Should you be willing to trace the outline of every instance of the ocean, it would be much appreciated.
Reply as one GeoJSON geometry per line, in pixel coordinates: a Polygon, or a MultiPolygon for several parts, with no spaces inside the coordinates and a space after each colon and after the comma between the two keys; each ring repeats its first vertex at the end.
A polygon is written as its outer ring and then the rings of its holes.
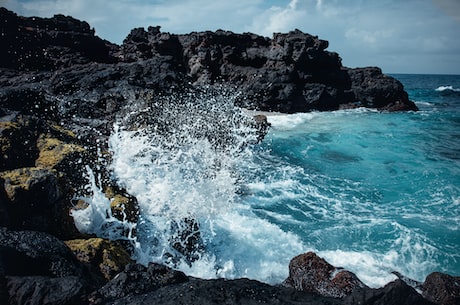
{"type": "Polygon", "coordinates": [[[258,143],[246,112],[232,106],[234,95],[227,92],[209,94],[171,97],[157,108],[153,104],[132,112],[132,116],[156,116],[136,131],[121,121],[115,125],[109,144],[112,156],[109,166],[113,180],[138,199],[140,211],[139,221],[135,224],[119,221],[110,215],[110,205],[93,175],[94,167],[88,166],[89,187],[94,191],[92,197],[84,199],[91,205],[88,209],[73,212],[78,229],[112,239],[129,239],[133,245],[135,259],[141,263],[160,262],[194,276],[205,278],[250,278],[273,284],[281,283],[287,276],[290,258],[311,250],[334,265],[349,269],[370,287],[379,287],[396,278],[392,270],[422,282],[429,273],[438,271],[460,276],[460,76],[395,74],[421,111],[415,112],[387,113],[364,109],[288,114],[269,114],[270,129],[262,142],[258,143]],[[166,122],[168,131],[161,128],[166,122]]]}

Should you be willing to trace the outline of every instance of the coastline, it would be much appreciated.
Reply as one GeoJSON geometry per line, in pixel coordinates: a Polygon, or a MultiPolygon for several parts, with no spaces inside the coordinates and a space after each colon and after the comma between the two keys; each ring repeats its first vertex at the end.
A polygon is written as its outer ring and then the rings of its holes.
{"type": "MultiPolygon", "coordinates": [[[[198,51],[185,60],[178,53],[179,45],[192,53],[192,41],[202,39],[204,47],[213,39],[248,39],[247,36],[225,32],[201,33],[180,36],[160,32],[158,28],[134,29],[122,47],[100,40],[85,22],[60,15],[48,19],[20,17],[2,8],[2,44],[8,47],[0,62],[0,106],[1,156],[0,175],[0,301],[11,304],[46,302],[51,304],[136,304],[163,302],[167,303],[218,304],[223,302],[251,304],[259,302],[293,304],[299,301],[312,304],[354,304],[360,302],[385,302],[389,304],[430,304],[438,297],[436,289],[458,285],[460,278],[434,272],[424,283],[416,283],[423,291],[421,296],[414,288],[413,282],[403,276],[381,288],[368,288],[354,275],[330,264],[312,252],[297,257],[290,269],[290,277],[282,286],[271,286],[254,280],[201,280],[158,264],[140,265],[131,260],[132,240],[136,238],[137,226],[126,229],[124,223],[139,224],[139,200],[111,178],[109,141],[114,123],[122,120],[133,131],[154,127],[159,136],[168,135],[174,126],[182,127],[192,116],[192,107],[173,103],[164,96],[182,96],[177,92],[184,88],[185,95],[195,98],[205,91],[214,102],[216,91],[239,106],[244,106],[246,102],[264,111],[244,110],[251,116],[262,116],[259,125],[236,114],[229,128],[236,122],[243,130],[249,125],[259,141],[266,135],[266,117],[285,115],[281,112],[335,110],[345,107],[353,107],[359,98],[362,102],[358,105],[385,111],[416,110],[399,82],[384,75],[377,68],[349,69],[341,66],[337,54],[326,52],[327,42],[296,30],[286,34],[276,34],[274,38],[296,47],[298,52],[290,53],[274,42],[254,38],[262,55],[271,45],[270,54],[262,62],[257,55],[250,63],[236,61],[226,66],[234,72],[222,76],[241,86],[240,90],[249,94],[243,97],[219,90],[206,92],[202,87],[215,78],[210,76],[212,64],[224,66],[231,58],[214,58],[212,63],[198,51]],[[283,57],[287,54],[292,60],[302,60],[303,45],[309,45],[319,57],[304,69],[320,79],[319,66],[338,76],[348,75],[350,83],[331,86],[305,78],[301,83],[279,81],[277,88],[261,97],[268,84],[248,77],[266,68],[264,82],[286,66],[283,57]],[[122,231],[120,240],[96,237],[93,232],[79,232],[69,211],[74,210],[84,214],[93,208],[87,199],[96,194],[87,187],[87,165],[96,169],[94,179],[100,190],[100,199],[109,204],[102,214],[110,233],[122,231]],[[181,112],[174,112],[164,119],[160,115],[167,107],[182,106],[181,112]],[[356,82],[355,77],[371,82],[378,90],[356,82]],[[35,54],[36,45],[41,45],[46,52],[35,54]],[[308,89],[305,95],[297,96],[298,88],[308,89]],[[196,63],[183,71],[184,62],[192,63],[196,63]],[[247,82],[239,83],[241,75],[247,75],[247,82]],[[314,284],[298,286],[299,280],[314,284]],[[277,64],[272,71],[266,61],[277,64]],[[380,99],[390,91],[390,99],[380,99]],[[156,43],[149,44],[153,36],[156,43]]],[[[181,229],[175,233],[179,240],[168,240],[178,257],[185,257],[188,263],[193,263],[196,253],[201,251],[199,227],[194,220],[183,217],[172,226],[181,229]]],[[[193,130],[202,133],[214,149],[226,152],[240,151],[247,143],[231,148],[235,138],[226,130],[206,129],[202,127],[193,130]]],[[[458,300],[458,287],[449,294],[438,305],[458,300]]],[[[224,111],[216,111],[217,123],[229,120],[220,116],[224,111]]]]}

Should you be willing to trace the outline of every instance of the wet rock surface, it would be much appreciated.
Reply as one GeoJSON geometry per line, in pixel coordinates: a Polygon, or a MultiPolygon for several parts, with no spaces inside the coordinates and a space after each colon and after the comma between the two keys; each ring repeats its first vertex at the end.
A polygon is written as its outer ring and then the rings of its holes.
{"type": "Polygon", "coordinates": [[[451,305],[456,304],[460,304],[460,277],[437,272],[434,272],[427,276],[422,288],[422,294],[429,300],[435,303],[440,304],[451,305]]]}
{"type": "Polygon", "coordinates": [[[291,261],[289,265],[289,276],[284,283],[287,286],[292,287],[298,290],[336,298],[342,298],[352,293],[360,288],[368,288],[365,284],[359,280],[357,276],[349,271],[339,268],[334,267],[322,258],[318,256],[313,252],[309,252],[295,257],[291,261]]]}

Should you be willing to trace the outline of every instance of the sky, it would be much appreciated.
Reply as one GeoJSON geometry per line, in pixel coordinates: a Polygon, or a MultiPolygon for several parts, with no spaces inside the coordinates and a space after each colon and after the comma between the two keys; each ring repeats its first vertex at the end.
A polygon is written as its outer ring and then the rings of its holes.
{"type": "Polygon", "coordinates": [[[23,16],[51,17],[55,14],[69,15],[81,20],[86,20],[101,38],[120,44],[132,28],[161,25],[161,31],[180,34],[198,31],[223,29],[237,33],[250,32],[269,37],[275,32],[286,32],[297,29],[329,41],[329,51],[338,52],[345,67],[379,66],[386,73],[407,73],[460,74],[460,0],[208,0],[0,0],[0,5],[9,9],[23,16]]]}

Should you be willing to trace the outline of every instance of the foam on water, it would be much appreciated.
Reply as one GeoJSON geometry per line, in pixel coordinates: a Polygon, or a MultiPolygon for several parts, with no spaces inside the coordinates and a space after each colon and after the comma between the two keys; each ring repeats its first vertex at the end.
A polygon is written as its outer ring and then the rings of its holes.
{"type": "Polygon", "coordinates": [[[287,277],[289,260],[302,252],[314,251],[334,265],[346,268],[355,273],[370,287],[379,287],[394,279],[393,270],[421,282],[432,271],[460,273],[459,237],[460,223],[459,205],[460,189],[458,182],[460,167],[455,156],[455,140],[442,133],[446,126],[457,121],[439,117],[440,112],[430,111],[431,101],[423,106],[428,109],[417,113],[387,114],[364,109],[317,113],[268,116],[272,127],[262,144],[257,144],[257,133],[248,114],[232,106],[233,95],[214,93],[210,94],[170,97],[146,103],[115,125],[110,141],[112,179],[138,199],[141,217],[136,225],[118,221],[108,213],[110,204],[94,181],[90,186],[94,197],[85,199],[91,208],[72,213],[80,230],[115,239],[119,237],[131,240],[135,247],[135,257],[140,263],[160,262],[184,271],[188,274],[205,278],[223,277],[228,278],[247,277],[270,283],[279,283],[287,277]],[[136,228],[137,236],[127,235],[130,226],[136,228]]]}
{"type": "Polygon", "coordinates": [[[442,92],[443,91],[449,91],[460,92],[460,88],[454,88],[453,86],[450,85],[446,86],[440,86],[434,90],[442,92]]]}

